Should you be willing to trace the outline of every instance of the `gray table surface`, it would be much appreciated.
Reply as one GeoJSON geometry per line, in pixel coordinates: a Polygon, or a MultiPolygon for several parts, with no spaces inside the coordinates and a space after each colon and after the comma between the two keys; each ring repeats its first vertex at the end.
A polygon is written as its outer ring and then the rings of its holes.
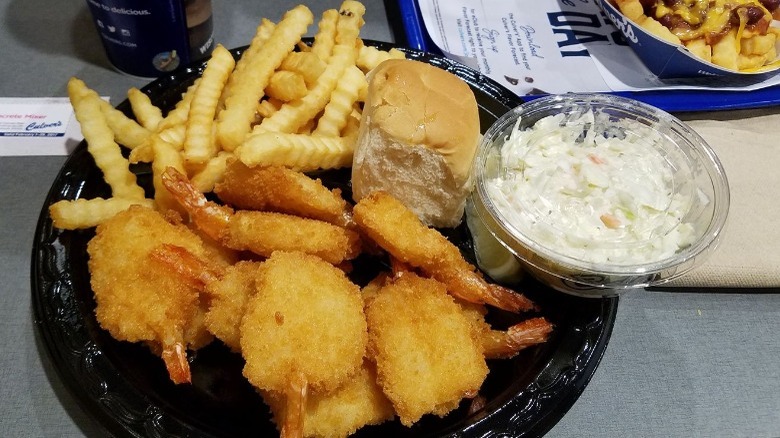
{"type": "MultiPolygon", "coordinates": [[[[550,437],[606,436],[689,437],[780,437],[780,293],[681,293],[640,291],[622,297],[610,343],[592,380],[574,406],[549,433],[550,437]]],[[[54,373],[33,330],[29,271],[34,227],[46,194],[65,157],[0,157],[0,374],[0,437],[99,437],[105,434],[78,406],[54,373]]],[[[66,79],[75,74],[93,88],[119,103],[130,86],[141,86],[149,82],[118,73],[108,66],[84,0],[0,0],[0,97],[32,97],[65,96],[66,79]]],[[[247,44],[261,16],[277,20],[296,1],[214,1],[216,40],[229,48],[247,44]]],[[[382,1],[365,1],[369,11],[362,37],[392,42],[393,36],[382,1]]],[[[310,2],[315,13],[338,5],[337,1],[310,2]]],[[[718,113],[718,118],[741,117],[739,113],[718,113]]]]}

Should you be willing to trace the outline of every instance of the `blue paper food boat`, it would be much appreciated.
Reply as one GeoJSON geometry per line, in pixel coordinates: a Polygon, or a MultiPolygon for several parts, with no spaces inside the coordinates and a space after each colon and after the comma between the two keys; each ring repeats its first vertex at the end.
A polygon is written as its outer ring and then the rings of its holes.
{"type": "MultiPolygon", "coordinates": [[[[615,94],[633,98],[671,112],[728,110],[769,107],[780,105],[780,86],[771,86],[752,90],[725,91],[716,89],[694,89],[670,90],[666,89],[635,91],[613,92],[615,94]]],[[[395,19],[391,21],[396,32],[396,37],[401,44],[414,49],[436,53],[441,53],[428,34],[417,0],[397,0],[397,2],[387,2],[388,12],[394,14],[395,19]]],[[[736,79],[742,81],[757,82],[766,78],[767,73],[777,73],[777,71],[757,73],[739,73],[726,70],[718,77],[724,80],[736,79]]],[[[592,0],[600,5],[606,16],[609,10],[613,10],[612,16],[626,18],[612,5],[604,6],[605,0],[592,0]]],[[[698,65],[704,64],[712,69],[712,64],[697,60],[698,65]]],[[[668,44],[675,51],[681,50],[676,46],[668,44]]],[[[521,96],[526,100],[537,96],[521,96]]],[[[637,24],[629,22],[631,26],[639,28],[637,24]]],[[[722,71],[722,68],[715,66],[715,71],[722,71]]],[[[697,77],[707,76],[696,72],[697,77]]],[[[651,34],[647,39],[654,38],[651,34]]]]}
{"type": "Polygon", "coordinates": [[[775,74],[780,70],[780,63],[775,62],[773,66],[756,71],[736,71],[725,68],[699,58],[682,45],[670,43],[652,34],[627,17],[609,0],[600,0],[599,2],[604,12],[613,24],[622,32],[629,45],[650,71],[662,79],[679,78],[691,78],[704,76],[743,77],[752,76],[758,81],[775,74]]]}

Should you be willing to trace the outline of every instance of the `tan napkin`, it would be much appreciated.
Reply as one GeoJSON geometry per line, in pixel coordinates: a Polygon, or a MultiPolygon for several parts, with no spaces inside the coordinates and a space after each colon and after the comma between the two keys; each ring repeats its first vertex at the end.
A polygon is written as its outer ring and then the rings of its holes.
{"type": "MultiPolygon", "coordinates": [[[[669,286],[745,288],[766,287],[780,287],[780,114],[754,116],[748,112],[748,116],[729,120],[709,120],[694,118],[685,121],[710,144],[722,162],[729,182],[731,197],[730,211],[720,245],[701,266],[667,285],[669,286]]],[[[703,117],[714,117],[710,114],[703,117]]]]}

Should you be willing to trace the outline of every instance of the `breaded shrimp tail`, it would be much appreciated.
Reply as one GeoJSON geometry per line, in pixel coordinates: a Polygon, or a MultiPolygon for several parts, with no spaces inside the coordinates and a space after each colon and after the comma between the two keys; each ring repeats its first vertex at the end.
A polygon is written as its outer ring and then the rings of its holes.
{"type": "Polygon", "coordinates": [[[242,209],[280,212],[320,220],[344,227],[353,226],[349,204],[342,198],[340,190],[328,190],[319,179],[314,179],[303,173],[283,166],[261,166],[249,167],[237,159],[228,163],[223,180],[216,185],[214,191],[221,200],[235,208],[242,209]]]}
{"type": "Polygon", "coordinates": [[[506,331],[490,330],[485,332],[481,337],[485,357],[491,359],[507,359],[514,356],[523,349],[531,346],[546,342],[553,329],[553,325],[543,317],[539,317],[529,319],[512,326],[506,331]]]}
{"type": "Polygon", "coordinates": [[[200,348],[213,339],[203,323],[203,312],[198,288],[183,280],[179,273],[160,263],[155,263],[152,253],[163,247],[179,248],[197,259],[206,259],[209,253],[199,238],[185,226],[170,223],[157,211],[141,207],[131,207],[98,226],[95,237],[87,245],[92,288],[95,294],[96,306],[95,311],[97,322],[116,339],[131,342],[146,342],[156,352],[160,353],[173,382],[180,383],[190,382],[190,372],[185,350],[200,348]]]}
{"type": "Polygon", "coordinates": [[[161,356],[165,364],[169,374],[170,379],[176,384],[185,383],[190,383],[191,381],[190,367],[186,356],[186,352],[182,343],[177,342],[171,346],[164,346],[161,356]]]}
{"type": "Polygon", "coordinates": [[[285,417],[282,423],[280,434],[280,438],[299,438],[304,436],[303,432],[304,430],[305,412],[308,396],[308,381],[304,374],[299,372],[292,375],[290,379],[290,383],[285,392],[286,404],[285,417]]]}
{"type": "Polygon", "coordinates": [[[336,264],[356,257],[360,252],[360,236],[356,232],[324,221],[268,211],[239,210],[234,212],[233,209],[207,200],[205,195],[192,185],[185,175],[172,168],[168,168],[162,176],[163,183],[173,196],[188,212],[197,226],[212,238],[228,248],[240,251],[247,250],[264,257],[270,257],[274,251],[298,251],[317,256],[330,263],[336,264]]]}
{"type": "Polygon", "coordinates": [[[194,222],[202,231],[221,244],[236,251],[248,250],[264,257],[269,257],[275,251],[298,251],[317,256],[334,265],[357,256],[361,247],[359,233],[323,221],[274,212],[245,210],[234,211],[230,208],[211,202],[190,183],[185,175],[172,168],[167,168],[162,177],[163,185],[171,192],[173,197],[187,210],[194,222]]]}
{"type": "Polygon", "coordinates": [[[488,373],[480,339],[475,334],[471,320],[447,291],[444,284],[434,279],[421,277],[411,272],[406,272],[380,286],[376,285],[379,289],[367,303],[365,311],[369,327],[370,351],[373,355],[377,368],[377,380],[396,411],[402,424],[410,426],[426,414],[443,416],[457,407],[461,399],[475,396],[488,373]]]}
{"type": "Polygon", "coordinates": [[[151,252],[151,257],[156,260],[169,267],[182,276],[184,280],[189,282],[194,286],[202,289],[208,284],[220,278],[220,273],[214,270],[205,262],[193,254],[185,248],[170,244],[162,244],[151,252]]]}
{"type": "Polygon", "coordinates": [[[204,195],[196,189],[187,178],[187,177],[172,167],[168,167],[161,177],[163,184],[173,197],[192,217],[197,226],[213,240],[221,241],[221,231],[227,227],[233,212],[231,208],[208,201],[204,195]]]}
{"type": "Polygon", "coordinates": [[[420,269],[426,274],[446,284],[449,293],[466,301],[482,304],[489,304],[498,308],[514,312],[526,311],[534,308],[534,303],[524,296],[511,290],[485,281],[463,257],[458,248],[437,231],[424,225],[413,212],[388,193],[379,191],[371,193],[356,204],[353,211],[355,221],[361,230],[392,256],[405,263],[420,269]]]}

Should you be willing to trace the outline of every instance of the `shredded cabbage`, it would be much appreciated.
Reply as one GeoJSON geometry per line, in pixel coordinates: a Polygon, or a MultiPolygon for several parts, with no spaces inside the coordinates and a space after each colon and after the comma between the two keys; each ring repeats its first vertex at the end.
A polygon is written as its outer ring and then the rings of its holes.
{"type": "Polygon", "coordinates": [[[541,245],[558,253],[587,262],[631,265],[657,261],[670,256],[693,241],[695,230],[691,224],[682,221],[691,203],[685,195],[675,192],[673,169],[665,159],[660,146],[664,140],[660,134],[639,123],[634,123],[627,129],[610,129],[606,135],[594,126],[612,126],[606,116],[589,111],[568,120],[563,114],[545,117],[528,129],[519,129],[520,121],[515,125],[500,151],[502,169],[497,177],[486,181],[486,191],[508,222],[541,245]]]}

